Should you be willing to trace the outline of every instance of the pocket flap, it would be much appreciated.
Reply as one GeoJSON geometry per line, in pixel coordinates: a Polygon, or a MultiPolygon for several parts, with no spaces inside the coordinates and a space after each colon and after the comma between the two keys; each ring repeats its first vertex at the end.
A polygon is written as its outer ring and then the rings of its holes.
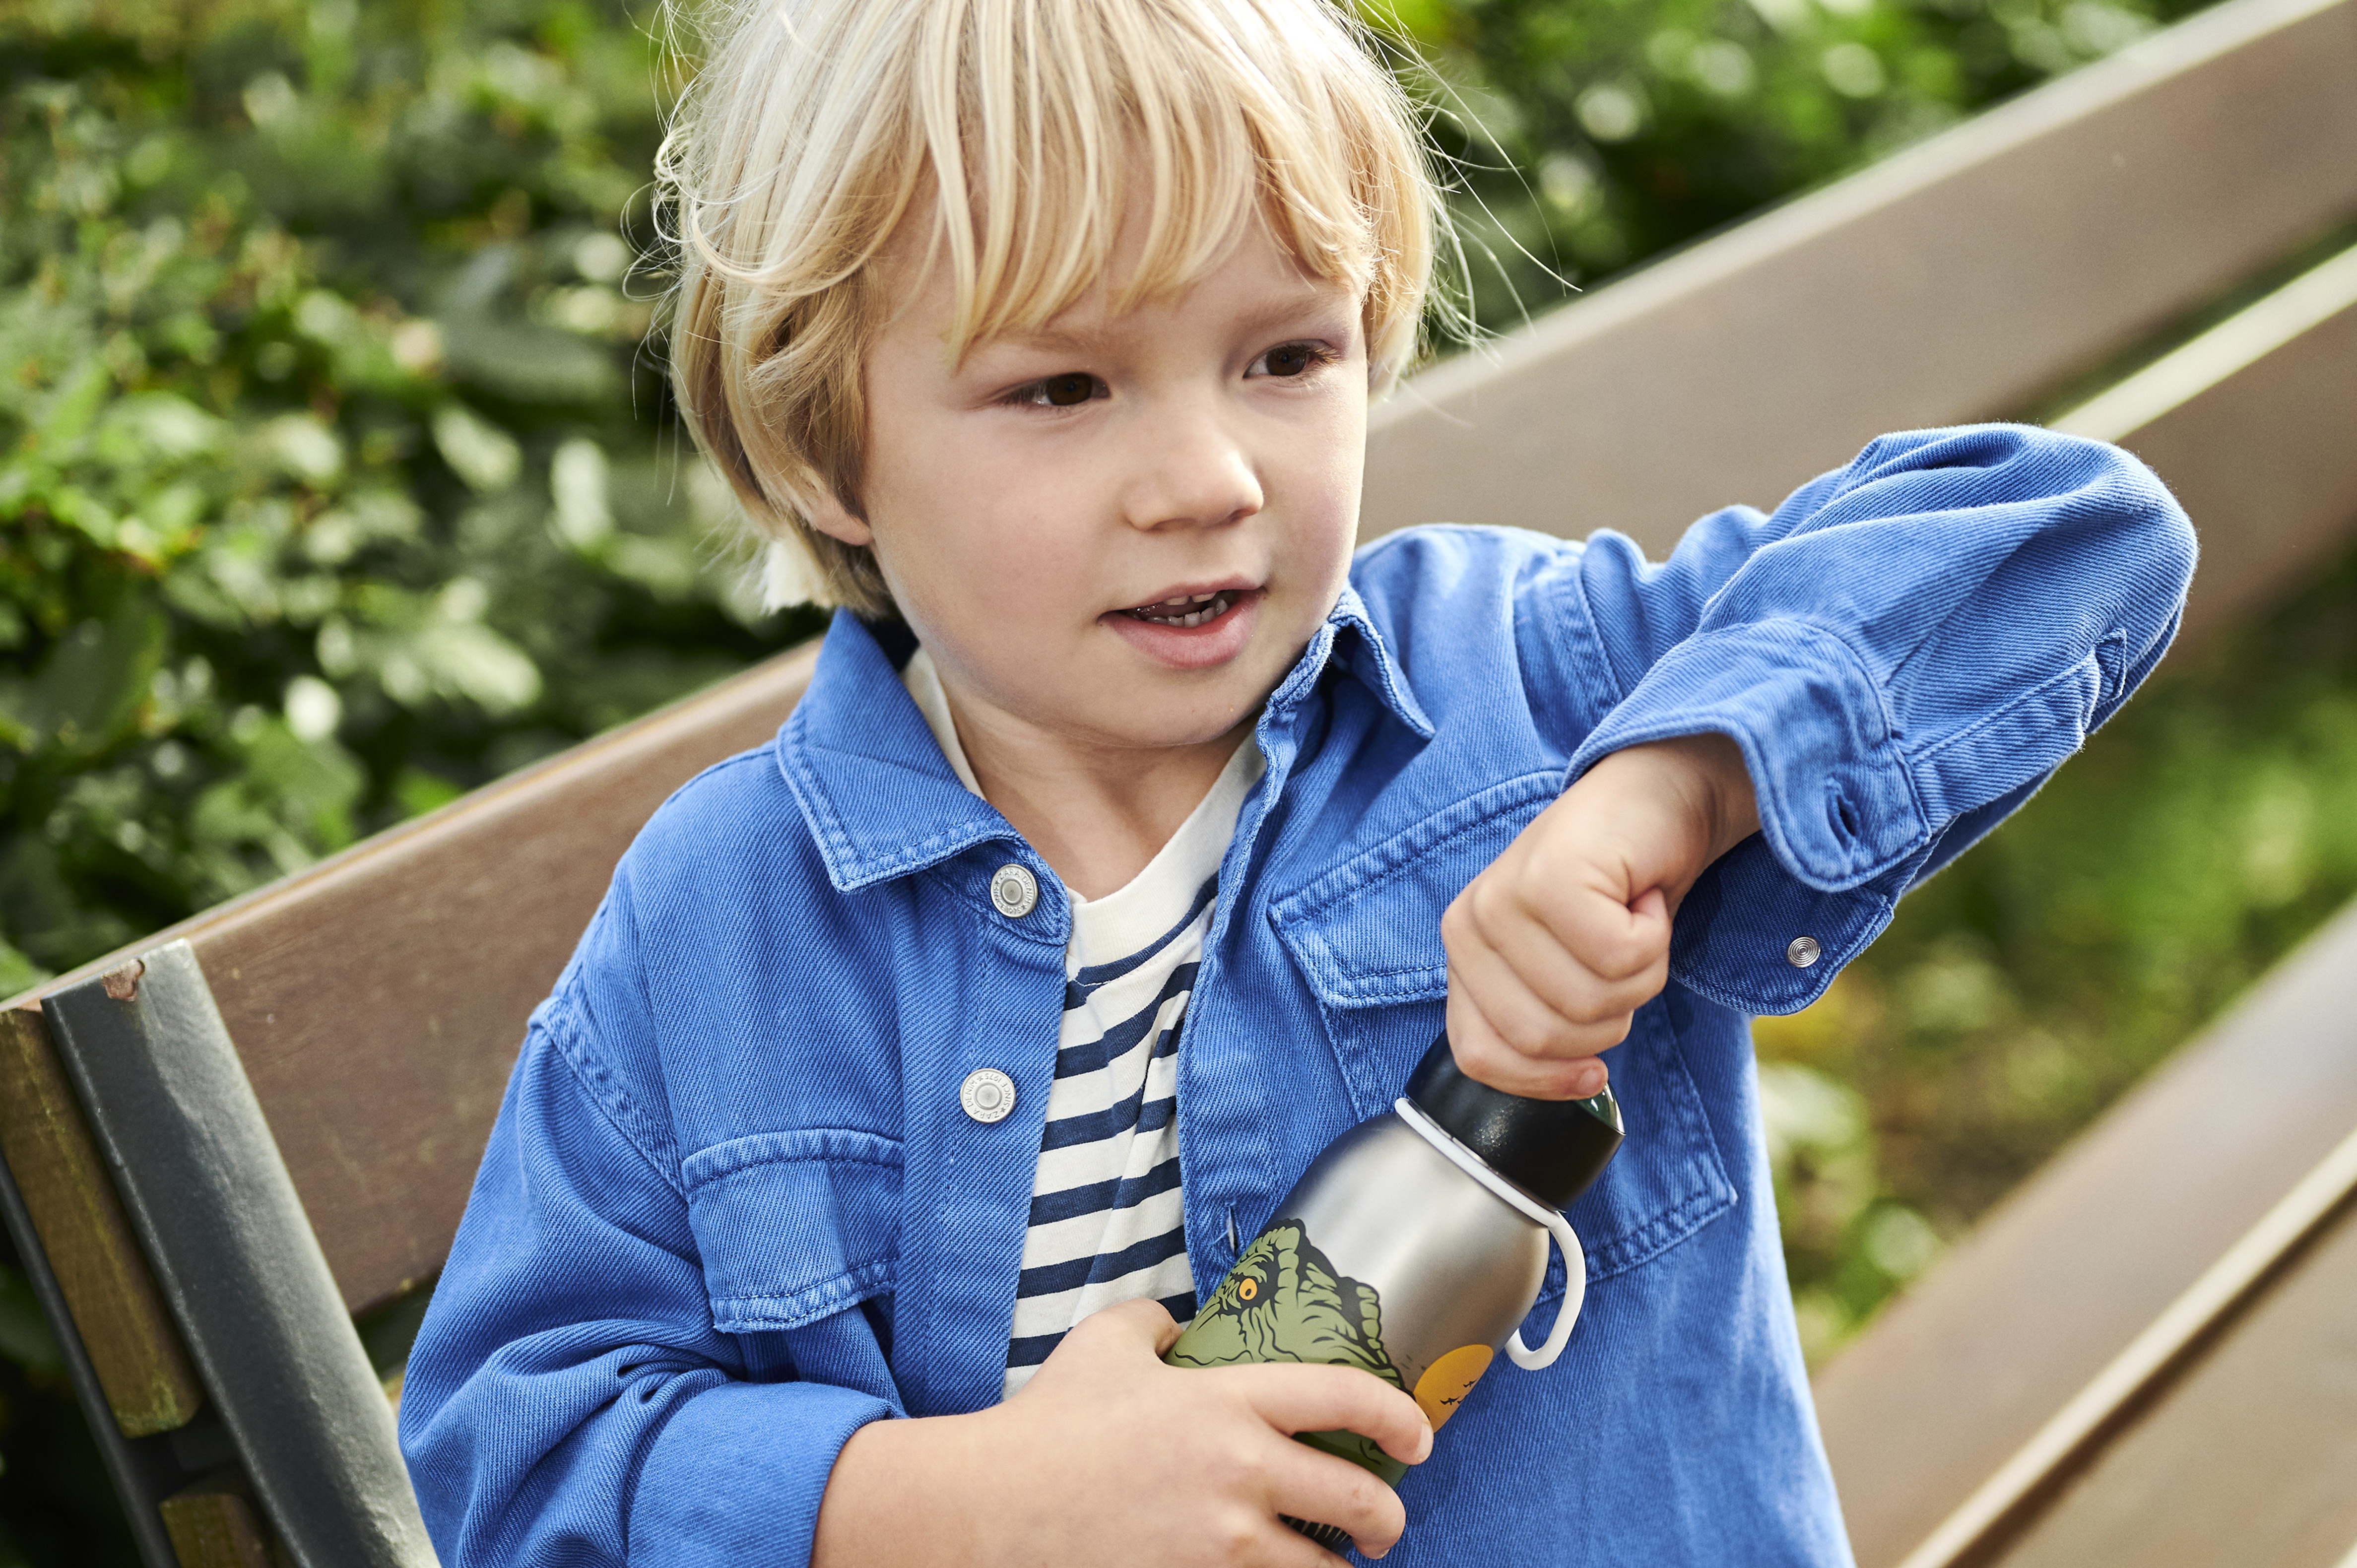
{"type": "Polygon", "coordinates": [[[1331,1007],[1349,1009],[1434,1000],[1447,994],[1447,962],[1438,925],[1443,912],[1468,883],[1499,855],[1562,789],[1563,774],[1550,769],[1509,779],[1460,800],[1354,857],[1271,905],[1271,917],[1281,939],[1322,1001],[1331,1007]]]}
{"type": "Polygon", "coordinates": [[[796,1328],[891,1289],[899,1225],[901,1145],[895,1140],[846,1129],[806,1129],[752,1135],[703,1149],[682,1162],[691,1225],[702,1256],[716,1326],[729,1333],[796,1328]]]}

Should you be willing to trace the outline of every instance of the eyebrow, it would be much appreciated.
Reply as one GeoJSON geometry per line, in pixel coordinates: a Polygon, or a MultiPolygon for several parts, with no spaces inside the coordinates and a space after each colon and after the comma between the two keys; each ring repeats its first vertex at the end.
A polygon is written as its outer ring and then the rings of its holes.
{"type": "MultiPolygon", "coordinates": [[[[1022,349],[1084,353],[1102,347],[1106,334],[1094,330],[1074,330],[1044,326],[1037,328],[1006,331],[975,345],[977,351],[993,343],[1022,349]]],[[[1328,290],[1318,289],[1298,296],[1295,300],[1245,312],[1235,324],[1237,329],[1247,333],[1273,329],[1279,325],[1327,308],[1328,290]]],[[[1344,302],[1336,289],[1334,304],[1340,307],[1344,302]]]]}

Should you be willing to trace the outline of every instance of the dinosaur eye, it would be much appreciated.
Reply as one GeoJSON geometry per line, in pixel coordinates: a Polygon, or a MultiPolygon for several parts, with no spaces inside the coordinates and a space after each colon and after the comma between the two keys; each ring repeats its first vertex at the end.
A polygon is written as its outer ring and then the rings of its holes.
{"type": "Polygon", "coordinates": [[[1237,1293],[1240,1300],[1247,1303],[1256,1299],[1259,1290],[1258,1281],[1246,1277],[1239,1282],[1237,1293]]]}

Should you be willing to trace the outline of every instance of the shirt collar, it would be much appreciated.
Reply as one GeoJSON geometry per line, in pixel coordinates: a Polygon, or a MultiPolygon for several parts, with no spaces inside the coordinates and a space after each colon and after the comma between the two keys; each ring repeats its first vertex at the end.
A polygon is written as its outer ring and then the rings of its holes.
{"type": "MultiPolygon", "coordinates": [[[[797,800],[834,887],[846,893],[936,865],[979,843],[1018,838],[1003,815],[960,782],[899,678],[898,663],[872,628],[846,611],[838,609],[824,639],[810,687],[778,734],[777,764],[797,800]]],[[[1271,695],[1259,734],[1265,750],[1332,662],[1348,671],[1416,735],[1428,739],[1434,731],[1355,589],[1348,585],[1296,665],[1271,695]]],[[[909,646],[900,632],[896,650],[905,657],[909,646]]]]}

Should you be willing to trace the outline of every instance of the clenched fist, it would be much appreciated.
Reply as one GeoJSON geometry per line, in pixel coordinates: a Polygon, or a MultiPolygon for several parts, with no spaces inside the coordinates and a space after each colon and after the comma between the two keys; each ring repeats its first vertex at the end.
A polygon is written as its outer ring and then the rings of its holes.
{"type": "Polygon", "coordinates": [[[1469,1076],[1508,1092],[1543,1099],[1582,1098],[1602,1090],[1609,1074],[1599,1054],[1627,1036],[1633,1013],[1665,985],[1672,917],[1689,887],[1712,861],[1759,829],[1753,788],[1733,740],[1706,734],[1636,746],[1607,756],[1540,815],[1452,902],[1441,923],[1448,963],[1448,1030],[1458,1064],[1469,1076]]]}

